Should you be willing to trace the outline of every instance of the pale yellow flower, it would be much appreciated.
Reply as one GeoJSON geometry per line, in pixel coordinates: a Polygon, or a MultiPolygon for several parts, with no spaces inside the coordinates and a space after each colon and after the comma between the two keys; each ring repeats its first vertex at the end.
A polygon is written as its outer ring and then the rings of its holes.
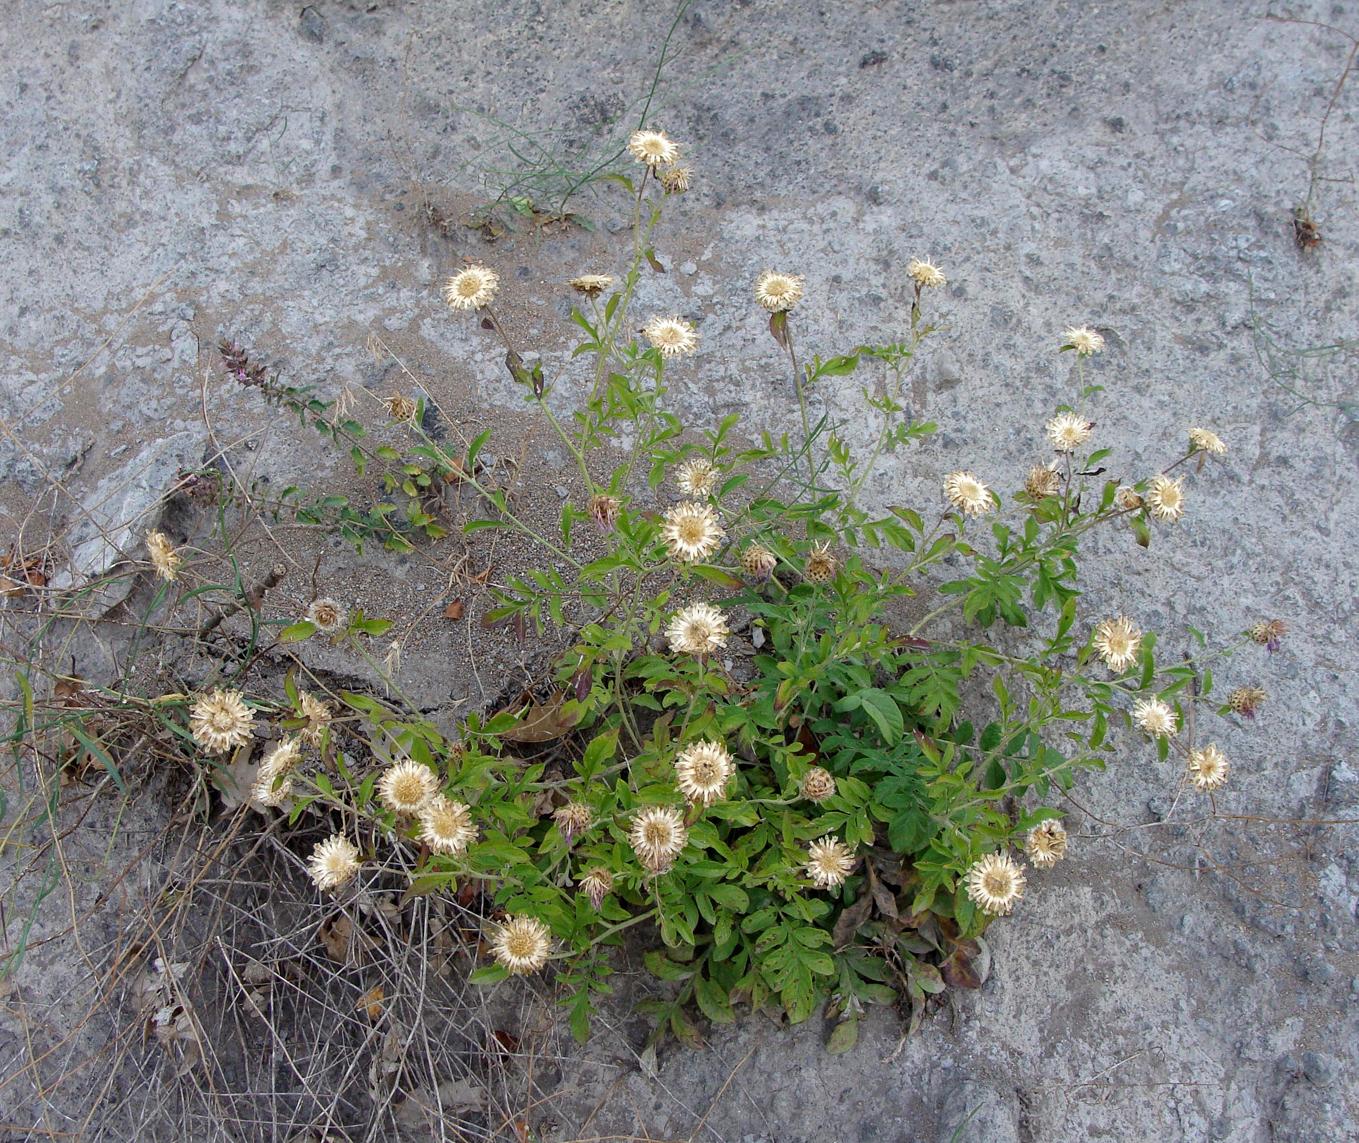
{"type": "Polygon", "coordinates": [[[760,305],[772,313],[791,311],[803,297],[805,279],[801,276],[766,270],[757,280],[755,287],[755,296],[760,305]]]}
{"type": "Polygon", "coordinates": [[[1159,521],[1173,523],[1183,516],[1185,509],[1185,496],[1181,478],[1173,478],[1163,474],[1155,477],[1150,481],[1145,499],[1150,514],[1159,521]]]}
{"type": "Polygon", "coordinates": [[[1110,669],[1118,673],[1126,671],[1136,660],[1142,639],[1141,633],[1128,617],[1120,616],[1116,618],[1103,620],[1096,629],[1092,646],[1110,669]]]}
{"type": "Polygon", "coordinates": [[[377,786],[378,795],[383,804],[396,813],[413,815],[419,812],[439,792],[439,781],[434,772],[427,766],[413,759],[407,759],[392,764],[385,769],[377,786]]]}
{"type": "Polygon", "coordinates": [[[681,752],[675,764],[678,784],[681,791],[691,803],[708,806],[723,797],[734,771],[734,766],[730,755],[722,744],[709,741],[700,741],[689,746],[681,752]]]}
{"type": "Polygon", "coordinates": [[[695,562],[706,558],[716,551],[725,534],[713,510],[709,505],[694,501],[684,501],[666,511],[661,533],[671,556],[684,562],[695,562]]]}
{"type": "Polygon", "coordinates": [[[611,275],[603,274],[584,274],[570,280],[569,285],[577,292],[588,297],[595,298],[613,286],[614,279],[611,275]]]}
{"type": "Polygon", "coordinates": [[[149,559],[157,575],[168,583],[177,579],[183,560],[165,534],[159,531],[150,531],[145,540],[149,559]]]}
{"type": "Polygon", "coordinates": [[[664,164],[674,164],[679,156],[679,148],[663,131],[642,129],[632,133],[626,147],[635,160],[653,169],[664,164]]]}
{"type": "Polygon", "coordinates": [[[551,948],[551,933],[546,924],[536,918],[507,916],[505,922],[497,928],[491,945],[494,958],[511,974],[526,974],[540,971],[548,961],[551,948]]]}
{"type": "Polygon", "coordinates": [[[842,884],[853,870],[858,861],[855,855],[841,840],[831,835],[827,835],[809,844],[808,859],[804,868],[819,889],[832,889],[842,884]]]}
{"type": "Polygon", "coordinates": [[[991,511],[995,505],[987,486],[972,473],[965,471],[956,471],[947,475],[944,484],[944,492],[947,500],[952,507],[968,516],[977,516],[991,511]]]}
{"type": "Polygon", "coordinates": [[[1070,411],[1060,413],[1046,423],[1045,431],[1054,449],[1060,453],[1071,453],[1086,442],[1091,435],[1092,425],[1083,417],[1070,411]]]}
{"type": "Polygon", "coordinates": [[[707,458],[695,457],[685,462],[676,472],[676,483],[682,493],[688,496],[699,497],[708,495],[714,488],[719,472],[707,458]]]}
{"type": "Polygon", "coordinates": [[[1023,868],[1003,852],[995,852],[980,859],[969,868],[965,876],[967,895],[983,912],[992,915],[1008,915],[1012,910],[1014,905],[1023,895],[1026,883],[1023,868]]]}
{"type": "Polygon", "coordinates": [[[1087,327],[1074,327],[1066,330],[1063,335],[1065,342],[1064,348],[1069,346],[1081,357],[1088,357],[1103,350],[1105,346],[1104,338],[1094,329],[1087,327]]]}
{"type": "Polygon", "coordinates": [[[725,646],[730,632],[724,615],[720,609],[708,603],[697,603],[684,608],[673,617],[666,632],[671,648],[680,653],[702,655],[713,653],[725,646]]]}
{"type": "Polygon", "coordinates": [[[666,357],[693,353],[697,347],[698,335],[693,325],[680,317],[654,317],[643,327],[643,332],[654,347],[666,357]]]}
{"type": "Polygon", "coordinates": [[[908,263],[907,272],[919,288],[938,288],[946,285],[947,281],[946,277],[942,271],[928,260],[914,258],[908,263]]]}
{"type": "Polygon", "coordinates": [[[324,733],[332,721],[333,713],[329,705],[306,691],[300,691],[298,695],[298,708],[300,717],[306,720],[306,724],[300,731],[300,739],[309,745],[319,746],[324,733]]]}
{"type": "Polygon", "coordinates": [[[1139,699],[1134,705],[1132,712],[1133,721],[1145,733],[1154,738],[1170,737],[1175,734],[1178,728],[1178,717],[1173,708],[1161,700],[1153,699],[1139,699]]]}
{"type": "Polygon", "coordinates": [[[457,855],[463,853],[476,838],[478,832],[471,819],[469,806],[441,795],[435,795],[424,802],[418,811],[421,838],[434,853],[457,855]]]}
{"type": "Polygon", "coordinates": [[[479,265],[469,267],[450,277],[443,288],[443,295],[447,305],[456,310],[476,310],[488,305],[493,299],[499,287],[499,276],[495,271],[479,265]]]}
{"type": "Polygon", "coordinates": [[[1229,766],[1227,757],[1214,743],[1192,751],[1188,754],[1186,770],[1191,783],[1198,789],[1205,792],[1215,790],[1224,785],[1228,778],[1229,766]]]}
{"type": "Polygon", "coordinates": [[[1188,432],[1191,448],[1196,451],[1203,451],[1215,455],[1223,455],[1228,451],[1227,446],[1218,435],[1207,429],[1196,427],[1191,427],[1188,432]]]}
{"type": "Polygon", "coordinates": [[[261,762],[250,791],[250,800],[260,805],[272,807],[282,806],[292,794],[293,785],[290,774],[302,757],[297,739],[288,738],[281,741],[261,762]]]}
{"type": "Polygon", "coordinates": [[[688,834],[681,811],[673,806],[652,806],[639,811],[633,820],[629,836],[630,843],[641,864],[652,873],[662,873],[669,870],[687,842],[688,834]]]}
{"type": "Polygon", "coordinates": [[[1061,822],[1055,819],[1047,819],[1040,823],[1029,831],[1025,842],[1025,852],[1035,866],[1041,868],[1050,868],[1066,856],[1067,844],[1067,832],[1061,822]]]}
{"type": "Polygon", "coordinates": [[[190,729],[195,742],[209,755],[222,754],[233,748],[245,745],[251,741],[255,714],[246,705],[240,691],[219,688],[197,700],[190,709],[190,729]]]}
{"type": "Polygon", "coordinates": [[[665,194],[678,194],[687,191],[690,187],[693,173],[691,167],[680,165],[674,165],[661,170],[657,176],[665,194]]]}
{"type": "Polygon", "coordinates": [[[349,840],[341,835],[335,835],[317,844],[308,862],[309,873],[318,889],[327,890],[338,888],[354,877],[360,869],[359,851],[349,840]]]}

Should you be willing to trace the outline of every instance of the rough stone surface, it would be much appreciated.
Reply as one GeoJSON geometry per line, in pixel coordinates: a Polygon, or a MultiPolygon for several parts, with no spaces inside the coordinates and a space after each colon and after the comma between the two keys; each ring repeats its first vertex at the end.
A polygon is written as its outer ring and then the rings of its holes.
{"type": "MultiPolygon", "coordinates": [[[[540,1136],[801,1140],[1315,1140],[1359,1137],[1354,735],[1355,589],[1359,580],[1354,351],[1302,352],[1359,338],[1356,88],[1335,89],[1359,30],[1359,4],[1303,2],[1275,8],[1220,3],[788,4],[696,0],[679,20],[652,119],[692,146],[696,187],[667,210],[656,254],[673,272],[645,279],[637,312],[677,312],[699,323],[702,349],[677,372],[676,404],[698,424],[740,411],[746,431],[795,427],[788,379],[749,292],[756,273],[773,266],[807,274],[799,344],[828,355],[907,326],[906,260],[927,254],[947,270],[942,329],[914,377],[913,411],[941,428],[927,446],[891,456],[873,491],[880,503],[933,505],[942,473],[965,464],[1004,491],[1042,456],[1041,422],[1079,389],[1071,356],[1054,352],[1067,325],[1095,324],[1109,343],[1086,376],[1106,389],[1089,407],[1117,472],[1140,477],[1174,456],[1189,424],[1213,426],[1232,451],[1191,482],[1189,516],[1143,552],[1120,533],[1096,537],[1083,572],[1094,610],[1127,612],[1178,651],[1189,623],[1219,638],[1276,614],[1292,627],[1280,652],[1254,648],[1220,664],[1219,686],[1261,681],[1272,697],[1254,725],[1218,720],[1210,730],[1234,762],[1213,821],[1177,801],[1177,775],[1129,737],[1109,771],[1082,781],[1069,812],[1073,858],[1039,880],[1013,919],[994,927],[994,975],[900,1047],[895,1016],[874,1012],[854,1053],[827,1057],[817,1022],[788,1031],[758,1019],[713,1033],[704,1052],[665,1049],[652,1076],[620,1025],[559,1060],[560,1084],[535,1112],[540,1136]],[[1321,247],[1298,251],[1290,212],[1308,196],[1310,163],[1321,247]]],[[[325,396],[402,386],[401,370],[364,348],[378,334],[461,428],[502,425],[548,495],[571,475],[545,434],[521,424],[521,400],[489,335],[439,304],[439,279],[469,254],[501,269],[507,314],[549,369],[569,369],[553,402],[572,404],[565,276],[620,266],[628,206],[608,183],[571,201],[595,229],[543,234],[524,224],[490,245],[460,221],[500,190],[533,197],[539,184],[505,175],[504,120],[568,162],[637,116],[670,15],[658,4],[397,3],[133,0],[53,4],[16,0],[0,29],[0,206],[3,506],[8,528],[32,537],[34,511],[80,552],[79,507],[124,484],[129,459],[207,432],[209,458],[242,482],[313,483],[343,472],[291,423],[221,378],[213,346],[230,336],[325,396]]],[[[318,552],[320,589],[370,575],[375,612],[412,619],[403,677],[421,707],[457,710],[532,674],[523,651],[418,628],[414,617],[446,588],[443,574],[412,559],[381,575],[337,547],[318,552]]],[[[857,374],[825,388],[826,408],[860,426],[857,374]]],[[[313,564],[299,556],[284,590],[300,610],[313,564]]],[[[105,523],[130,529],[148,506],[140,496],[105,523]]]]}

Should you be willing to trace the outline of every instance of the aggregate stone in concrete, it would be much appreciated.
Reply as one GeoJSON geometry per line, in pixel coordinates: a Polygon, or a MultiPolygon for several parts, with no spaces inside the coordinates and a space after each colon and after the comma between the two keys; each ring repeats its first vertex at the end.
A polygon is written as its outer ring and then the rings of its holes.
{"type": "MultiPolygon", "coordinates": [[[[1114,1139],[1317,1140],[1356,1137],[1356,899],[1353,802],[1356,545],[1355,306],[1355,89],[1338,86],[1359,35],[1358,5],[1220,3],[798,4],[696,0],[677,22],[651,118],[690,147],[697,186],[668,209],[637,312],[678,312],[698,322],[702,349],[673,372],[676,408],[698,424],[741,411],[746,432],[796,426],[787,372],[749,295],[754,275],[771,266],[808,275],[796,332],[804,352],[836,353],[907,327],[906,260],[929,255],[947,271],[950,286],[928,302],[941,324],[911,382],[913,413],[940,426],[927,445],[890,456],[871,492],[877,504],[935,505],[943,473],[968,466],[1005,493],[1043,453],[1042,421],[1080,387],[1070,355],[1055,352],[1067,325],[1094,324],[1108,343],[1084,378],[1105,387],[1086,407],[1117,475],[1144,476],[1176,455],[1188,425],[1214,427],[1231,451],[1190,482],[1189,515],[1144,552],[1119,533],[1095,537],[1083,574],[1091,615],[1126,611],[1178,654],[1189,623],[1220,640],[1269,615],[1290,623],[1285,646],[1223,661],[1218,685],[1261,682],[1271,699],[1256,722],[1202,726],[1232,757],[1232,779],[1207,823],[1132,737],[1074,792],[1072,860],[1035,881],[1016,917],[993,928],[994,976],[902,1047],[891,1015],[873,1014],[854,1053],[827,1057],[817,1021],[790,1031],[758,1019],[712,1034],[705,1052],[664,1051],[652,1077],[618,1036],[566,1058],[539,1128],[545,1136],[907,1140],[1114,1139]],[[1299,251],[1291,211],[1307,199],[1324,241],[1299,251]]],[[[619,135],[638,115],[673,9],[638,3],[283,3],[272,0],[47,4],[18,0],[4,18],[0,194],[6,506],[14,522],[49,474],[73,473],[52,519],[72,525],[130,454],[210,427],[209,452],[281,481],[336,471],[294,427],[223,382],[212,347],[229,336],[324,395],[402,383],[364,347],[374,333],[467,425],[514,425],[523,405],[488,334],[439,305],[438,282],[468,255],[497,266],[511,324],[551,367],[569,366],[564,277],[624,264],[628,203],[606,184],[569,203],[595,228],[550,234],[523,224],[491,245],[461,221],[504,187],[531,197],[547,184],[517,180],[506,123],[563,161],[619,135]]],[[[818,396],[858,448],[868,439],[856,374],[818,396]]],[[[406,657],[435,702],[477,697],[447,693],[449,648],[432,643],[406,657]]],[[[577,393],[570,370],[552,400],[566,410],[577,393]]]]}

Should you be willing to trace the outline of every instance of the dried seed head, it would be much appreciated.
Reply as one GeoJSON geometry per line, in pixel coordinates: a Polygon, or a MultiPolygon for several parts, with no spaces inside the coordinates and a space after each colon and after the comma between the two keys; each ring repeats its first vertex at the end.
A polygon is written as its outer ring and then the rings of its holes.
{"type": "Polygon", "coordinates": [[[690,187],[693,174],[691,167],[680,165],[672,165],[660,171],[657,177],[663,189],[666,194],[678,194],[687,191],[690,187]]]}
{"type": "Polygon", "coordinates": [[[760,305],[772,313],[791,311],[803,297],[805,280],[802,276],[766,270],[757,280],[755,287],[755,296],[760,305]]]}
{"type": "Polygon", "coordinates": [[[319,746],[323,736],[332,721],[333,713],[329,705],[306,691],[300,691],[298,695],[298,706],[299,716],[306,720],[306,724],[300,731],[300,739],[308,745],[319,746]]]}
{"type": "Polygon", "coordinates": [[[232,748],[245,745],[251,740],[255,715],[246,705],[240,691],[219,688],[197,700],[190,710],[190,729],[195,742],[209,755],[223,754],[232,748]]]}
{"type": "Polygon", "coordinates": [[[591,495],[588,505],[588,511],[601,531],[606,532],[612,530],[616,523],[621,504],[615,497],[603,494],[591,495]]]}
{"type": "Polygon", "coordinates": [[[1163,474],[1155,477],[1150,481],[1145,499],[1150,514],[1160,522],[1172,523],[1180,519],[1185,512],[1185,495],[1181,478],[1173,478],[1163,474]]]}
{"type": "Polygon", "coordinates": [[[348,625],[348,612],[342,605],[333,599],[326,597],[314,599],[306,610],[305,617],[311,623],[323,634],[331,635],[342,631],[348,625]]]}
{"type": "Polygon", "coordinates": [[[177,577],[182,564],[182,559],[164,533],[157,531],[148,532],[145,540],[149,559],[157,575],[167,582],[173,582],[177,577]]]}
{"type": "Polygon", "coordinates": [[[995,505],[987,486],[969,471],[956,471],[947,475],[944,484],[945,497],[951,507],[967,516],[977,516],[991,511],[995,505]]]}
{"type": "Polygon", "coordinates": [[[1115,498],[1116,507],[1124,511],[1134,511],[1143,507],[1144,503],[1143,497],[1134,489],[1128,486],[1119,486],[1115,498]]]}
{"type": "Polygon", "coordinates": [[[593,823],[593,814],[589,806],[572,800],[558,808],[554,813],[553,818],[564,840],[569,844],[578,836],[588,831],[593,823]]]}
{"type": "Polygon", "coordinates": [[[614,279],[611,275],[603,274],[585,274],[570,280],[569,284],[576,292],[591,298],[596,298],[613,285],[614,279]]]}
{"type": "Polygon", "coordinates": [[[680,810],[670,806],[651,806],[640,811],[634,817],[629,836],[630,843],[641,864],[652,873],[659,874],[669,870],[687,842],[688,834],[680,810]]]}
{"type": "Polygon", "coordinates": [[[853,870],[858,861],[855,855],[841,840],[831,835],[827,835],[809,844],[808,859],[804,868],[819,889],[832,889],[842,884],[853,870]]]}
{"type": "Polygon", "coordinates": [[[800,786],[800,792],[803,797],[815,803],[821,803],[834,796],[836,792],[836,784],[833,775],[827,770],[819,766],[813,766],[805,774],[800,786]]]}
{"type": "Polygon", "coordinates": [[[1228,706],[1233,712],[1248,718],[1254,718],[1259,708],[1266,700],[1268,696],[1264,690],[1257,686],[1245,686],[1233,690],[1228,697],[1228,706]]]}
{"type": "Polygon", "coordinates": [[[1067,844],[1067,832],[1061,822],[1055,819],[1049,819],[1040,823],[1028,832],[1025,843],[1025,852],[1035,866],[1041,868],[1050,868],[1066,856],[1067,844]]]}
{"type": "Polygon", "coordinates": [[[1022,898],[1026,882],[1022,867],[1003,852],[996,852],[980,859],[969,868],[965,876],[967,896],[984,912],[996,916],[1009,914],[1018,900],[1022,898]]]}
{"type": "Polygon", "coordinates": [[[1214,743],[1192,751],[1188,754],[1186,771],[1190,781],[1198,789],[1205,792],[1218,789],[1225,784],[1229,771],[1229,763],[1224,753],[1214,743]]]}
{"type": "Polygon", "coordinates": [[[725,535],[712,508],[706,504],[695,501],[685,501],[666,511],[661,533],[671,557],[684,562],[695,562],[706,558],[714,552],[725,535]]]}
{"type": "Polygon", "coordinates": [[[824,542],[814,545],[808,552],[804,566],[803,576],[808,582],[820,584],[832,581],[839,570],[838,561],[830,549],[829,543],[824,542]]]}
{"type": "Polygon", "coordinates": [[[598,867],[589,871],[580,883],[580,888],[591,902],[592,907],[598,910],[601,906],[604,898],[613,888],[613,875],[606,869],[598,867]]]}
{"type": "Polygon", "coordinates": [[[708,603],[696,603],[682,610],[675,615],[668,626],[666,634],[672,650],[685,654],[705,655],[716,651],[725,646],[730,633],[725,617],[720,609],[708,603]]]}
{"type": "Polygon", "coordinates": [[[492,951],[496,960],[511,974],[526,974],[539,971],[548,962],[551,946],[551,934],[546,924],[534,917],[507,917],[504,924],[497,929],[492,941],[492,951]]]}
{"type": "Polygon", "coordinates": [[[383,403],[391,419],[397,422],[407,422],[413,420],[418,410],[418,403],[414,400],[399,392],[395,392],[384,399],[383,403]]]}
{"type": "Polygon", "coordinates": [[[1030,469],[1025,482],[1025,492],[1036,501],[1057,495],[1061,488],[1061,478],[1054,461],[1047,464],[1037,465],[1030,469]]]}

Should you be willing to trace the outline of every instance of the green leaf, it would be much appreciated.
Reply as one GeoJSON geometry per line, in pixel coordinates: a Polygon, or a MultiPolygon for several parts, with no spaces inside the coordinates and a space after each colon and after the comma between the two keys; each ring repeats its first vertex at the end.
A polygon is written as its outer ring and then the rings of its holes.
{"type": "Polygon", "coordinates": [[[900,708],[892,696],[884,691],[876,689],[867,689],[860,692],[858,696],[862,708],[877,725],[887,745],[894,745],[900,740],[904,730],[904,720],[900,708]]]}
{"type": "Polygon", "coordinates": [[[735,1018],[727,992],[722,986],[702,974],[694,978],[694,996],[699,1008],[709,1020],[716,1024],[732,1023],[735,1018]]]}
{"type": "Polygon", "coordinates": [[[849,1051],[857,1044],[859,1029],[859,1019],[852,1016],[835,1025],[827,1041],[826,1050],[829,1054],[841,1054],[849,1051]]]}
{"type": "Polygon", "coordinates": [[[311,621],[303,620],[281,629],[277,639],[281,643],[290,643],[304,640],[317,633],[317,628],[311,621]]]}
{"type": "Polygon", "coordinates": [[[507,979],[509,974],[503,965],[496,963],[477,968],[467,978],[470,984],[483,985],[498,983],[507,979]]]}

